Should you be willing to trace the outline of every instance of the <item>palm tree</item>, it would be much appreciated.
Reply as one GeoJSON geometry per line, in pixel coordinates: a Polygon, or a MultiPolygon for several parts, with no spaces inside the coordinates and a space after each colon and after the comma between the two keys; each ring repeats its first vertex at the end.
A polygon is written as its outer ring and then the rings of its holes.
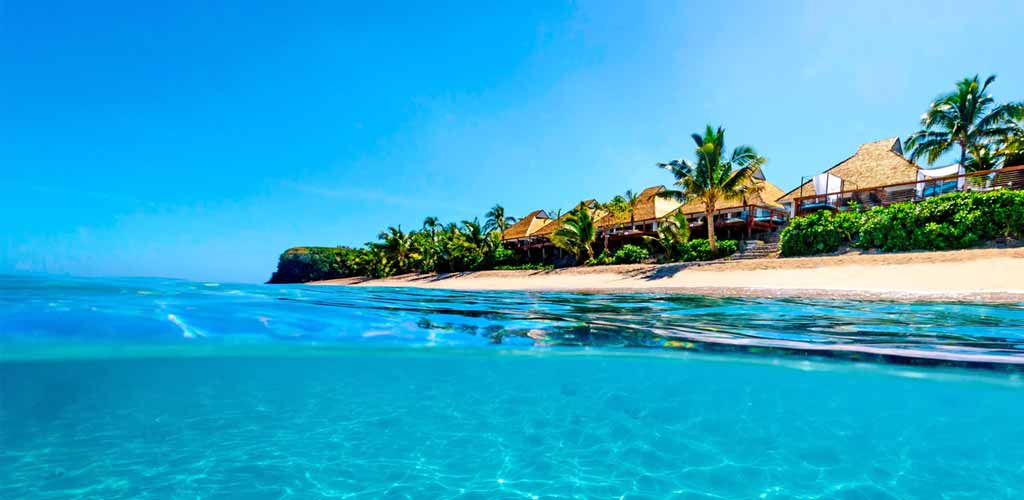
{"type": "Polygon", "coordinates": [[[432,236],[436,234],[437,229],[439,225],[439,220],[437,217],[429,216],[424,219],[423,225],[423,229],[424,229],[430,232],[432,236]]]}
{"type": "Polygon", "coordinates": [[[552,243],[557,247],[573,254],[578,262],[582,255],[586,254],[588,260],[594,257],[592,245],[596,238],[596,231],[595,222],[588,208],[581,202],[563,221],[559,228],[555,230],[551,237],[552,243]]]}
{"type": "Polygon", "coordinates": [[[909,158],[913,161],[923,157],[931,164],[944,154],[959,146],[960,154],[960,164],[967,168],[970,164],[967,159],[972,150],[991,141],[1012,134],[1014,126],[1012,120],[1024,113],[1024,103],[1012,103],[997,105],[991,95],[987,93],[988,87],[995,79],[994,74],[981,83],[976,75],[957,82],[955,91],[939,96],[922,116],[921,121],[922,129],[908,137],[906,144],[910,151],[909,158]]]}
{"type": "Polygon", "coordinates": [[[462,233],[469,242],[482,250],[486,251],[490,249],[490,242],[494,241],[487,237],[487,233],[479,222],[475,217],[472,221],[468,220],[462,221],[463,228],[462,233]]]}
{"type": "Polygon", "coordinates": [[[1024,165],[1024,128],[1018,125],[1016,131],[1004,139],[1000,143],[1000,151],[1002,155],[1003,162],[1002,166],[1011,166],[1024,165]]]}
{"type": "Polygon", "coordinates": [[[397,227],[390,227],[386,230],[379,233],[378,238],[381,242],[378,246],[381,248],[386,256],[390,257],[397,267],[396,270],[403,271],[407,270],[408,261],[412,251],[412,240],[410,235],[402,231],[401,226],[397,227]]]}
{"type": "Polygon", "coordinates": [[[623,196],[626,206],[626,211],[630,217],[630,228],[632,229],[633,225],[635,222],[635,210],[640,200],[639,198],[639,194],[635,193],[631,190],[627,190],[623,196]]]}
{"type": "Polygon", "coordinates": [[[503,234],[508,227],[516,222],[516,217],[505,216],[504,208],[499,204],[495,204],[485,215],[486,221],[484,225],[484,230],[487,232],[497,231],[503,234]]]}
{"type": "Polygon", "coordinates": [[[690,236],[689,223],[684,213],[677,211],[660,223],[657,232],[657,237],[645,237],[658,244],[663,249],[668,260],[675,260],[682,245],[688,241],[690,236]]]}
{"type": "Polygon", "coordinates": [[[675,160],[657,165],[670,171],[676,179],[675,184],[681,189],[663,190],[657,194],[662,197],[673,198],[681,203],[696,200],[704,204],[709,246],[712,251],[717,250],[713,218],[717,203],[741,198],[750,193],[755,187],[754,175],[768,160],[758,155],[752,147],[744,145],[736,147],[728,157],[725,153],[724,137],[725,133],[722,127],[714,129],[708,124],[703,136],[697,133],[690,135],[697,146],[695,153],[697,157],[696,163],[683,159],[675,160]]]}

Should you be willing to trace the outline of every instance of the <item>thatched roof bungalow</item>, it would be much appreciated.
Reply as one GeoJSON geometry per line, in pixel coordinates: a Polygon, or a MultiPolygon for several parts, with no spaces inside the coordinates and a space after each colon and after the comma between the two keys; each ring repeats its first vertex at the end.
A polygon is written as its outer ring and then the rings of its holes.
{"type": "MultiPolygon", "coordinates": [[[[787,216],[782,205],[774,201],[785,194],[780,188],[765,179],[760,172],[754,181],[761,190],[745,198],[721,200],[715,206],[715,219],[716,233],[723,231],[727,237],[732,237],[773,231],[786,221],[787,216]]],[[[706,231],[705,214],[705,204],[697,200],[692,200],[677,210],[686,215],[692,231],[706,231]]]]}
{"type": "Polygon", "coordinates": [[[543,210],[535,210],[526,216],[520,219],[504,231],[502,235],[502,240],[508,242],[515,242],[527,239],[536,234],[539,230],[553,222],[553,219],[543,210]]]}
{"type": "MultiPolygon", "coordinates": [[[[557,219],[538,230],[533,236],[548,238],[561,226],[565,219],[569,217],[572,212],[570,211],[563,214],[557,219]]],[[[599,220],[607,214],[599,206],[598,202],[593,199],[589,199],[580,203],[588,210],[595,221],[599,220]]]]}
{"type": "Polygon", "coordinates": [[[653,186],[645,189],[637,197],[637,201],[632,214],[627,212],[615,213],[610,213],[597,221],[598,228],[611,230],[620,229],[637,229],[651,225],[671,214],[680,206],[680,202],[657,195],[667,189],[663,186],[653,186]]]}
{"type": "Polygon", "coordinates": [[[879,192],[878,197],[893,201],[901,201],[905,197],[913,197],[914,184],[918,179],[919,166],[904,157],[901,142],[897,136],[861,145],[853,155],[802,183],[801,185],[776,199],[790,215],[794,215],[811,204],[820,203],[835,203],[842,197],[828,196],[837,193],[883,186],[892,186],[892,188],[879,192]],[[907,184],[907,186],[893,186],[899,184],[907,184]]]}

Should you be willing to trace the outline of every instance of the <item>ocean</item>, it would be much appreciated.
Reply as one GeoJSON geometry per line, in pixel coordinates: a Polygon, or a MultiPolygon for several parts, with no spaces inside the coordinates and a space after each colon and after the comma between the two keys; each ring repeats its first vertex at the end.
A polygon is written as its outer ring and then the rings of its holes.
{"type": "Polygon", "coordinates": [[[495,292],[217,284],[170,280],[0,276],[0,498],[240,498],[617,498],[750,499],[1010,499],[1024,496],[1024,306],[701,297],[680,295],[495,292]]]}

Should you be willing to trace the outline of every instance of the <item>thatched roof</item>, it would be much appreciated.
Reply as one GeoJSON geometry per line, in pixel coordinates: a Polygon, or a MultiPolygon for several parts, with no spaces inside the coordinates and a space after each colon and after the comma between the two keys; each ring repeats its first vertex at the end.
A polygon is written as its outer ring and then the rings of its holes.
{"type": "MultiPolygon", "coordinates": [[[[911,183],[916,182],[918,166],[904,157],[900,140],[897,136],[861,145],[853,155],[825,171],[844,180],[844,190],[859,189],[906,182],[911,183]]],[[[799,196],[811,196],[816,194],[812,181],[808,181],[776,199],[777,202],[790,201],[799,196]]]]}
{"type": "MultiPolygon", "coordinates": [[[[761,193],[751,196],[747,198],[747,205],[780,209],[782,209],[781,205],[773,201],[784,194],[782,190],[775,185],[766,180],[755,180],[753,181],[761,185],[762,189],[761,193]]],[[[701,201],[693,200],[679,208],[679,211],[685,214],[703,214],[705,210],[705,206],[701,201]]],[[[732,200],[721,200],[716,203],[715,210],[717,211],[738,208],[744,206],[743,199],[736,199],[732,200]]]]}
{"type": "Polygon", "coordinates": [[[512,225],[507,228],[502,235],[502,240],[509,240],[528,237],[533,235],[539,230],[553,221],[544,210],[535,210],[512,225]]]}
{"type": "MultiPolygon", "coordinates": [[[[573,212],[570,210],[562,215],[551,223],[547,224],[531,235],[532,236],[539,236],[548,237],[557,230],[561,226],[565,219],[569,217],[573,212]]],[[[581,202],[588,210],[595,221],[599,220],[606,215],[604,211],[597,208],[598,203],[594,199],[591,199],[581,202]]],[[[575,205],[572,210],[575,210],[575,205]]]]}
{"type": "MultiPolygon", "coordinates": [[[[661,219],[679,207],[680,203],[672,199],[657,196],[658,193],[665,190],[665,186],[654,186],[644,189],[638,196],[638,200],[633,212],[633,220],[637,222],[661,219]]],[[[597,222],[597,227],[604,227],[630,223],[630,213],[619,213],[617,214],[608,214],[597,222]]]]}

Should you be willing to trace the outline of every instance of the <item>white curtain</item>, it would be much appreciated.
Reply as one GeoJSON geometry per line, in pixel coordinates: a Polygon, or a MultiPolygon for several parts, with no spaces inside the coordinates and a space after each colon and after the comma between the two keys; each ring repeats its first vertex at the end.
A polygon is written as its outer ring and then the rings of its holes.
{"type": "MultiPolygon", "coordinates": [[[[840,177],[827,173],[824,173],[814,176],[813,181],[814,188],[817,195],[829,195],[840,192],[842,189],[842,180],[840,177]]],[[[827,198],[829,202],[834,202],[838,199],[838,195],[828,196],[827,198]]]]}
{"type": "Polygon", "coordinates": [[[931,169],[919,169],[917,177],[918,181],[916,185],[917,196],[922,198],[926,182],[934,179],[956,175],[957,189],[959,191],[963,190],[966,180],[964,167],[958,163],[943,167],[931,169]]]}

